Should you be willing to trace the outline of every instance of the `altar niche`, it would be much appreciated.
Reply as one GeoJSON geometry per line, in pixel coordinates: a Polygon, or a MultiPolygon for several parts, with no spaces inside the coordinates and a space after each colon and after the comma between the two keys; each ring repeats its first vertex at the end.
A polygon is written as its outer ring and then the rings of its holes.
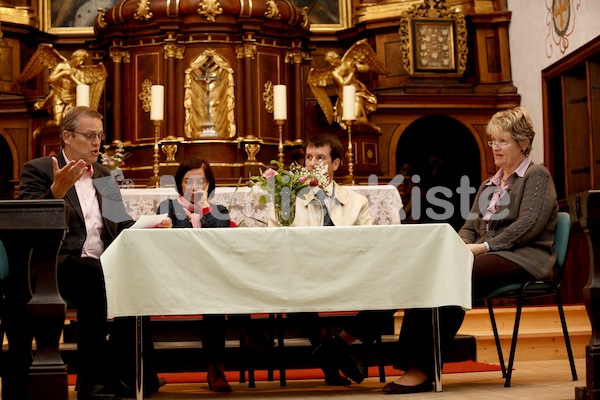
{"type": "Polygon", "coordinates": [[[235,103],[235,97],[233,71],[226,59],[210,48],[192,61],[189,68],[185,70],[185,90],[184,97],[185,119],[184,129],[187,138],[233,138],[236,134],[236,128],[234,119],[235,103]]]}

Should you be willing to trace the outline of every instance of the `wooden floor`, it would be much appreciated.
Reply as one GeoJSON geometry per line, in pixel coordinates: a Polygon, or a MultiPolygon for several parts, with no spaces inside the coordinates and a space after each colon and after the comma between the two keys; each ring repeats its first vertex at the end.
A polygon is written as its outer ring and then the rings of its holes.
{"type": "MultiPolygon", "coordinates": [[[[585,386],[585,360],[580,358],[576,360],[579,381],[572,382],[568,360],[516,361],[511,388],[504,388],[500,372],[488,372],[453,374],[443,375],[443,393],[424,393],[402,396],[403,399],[416,399],[505,400],[517,399],[522,400],[563,400],[575,398],[575,387],[585,386]]],[[[338,388],[327,386],[320,380],[288,381],[288,387],[280,387],[278,383],[266,382],[257,382],[257,388],[249,389],[246,384],[232,383],[233,393],[218,394],[209,391],[207,384],[167,384],[161,388],[159,392],[153,395],[151,399],[172,400],[192,400],[216,398],[242,399],[246,400],[279,399],[286,398],[295,400],[314,399],[328,400],[333,399],[358,400],[390,397],[381,391],[382,385],[377,378],[369,378],[359,385],[354,384],[348,387],[338,388]]],[[[76,400],[76,395],[71,386],[69,399],[76,400]]],[[[389,376],[387,381],[391,382],[394,378],[389,376]]]]}

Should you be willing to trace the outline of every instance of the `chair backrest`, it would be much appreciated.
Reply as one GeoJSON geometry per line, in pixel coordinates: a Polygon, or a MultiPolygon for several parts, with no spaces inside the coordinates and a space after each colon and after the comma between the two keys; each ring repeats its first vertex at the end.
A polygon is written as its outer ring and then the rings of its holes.
{"type": "Polygon", "coordinates": [[[571,228],[571,221],[569,213],[563,212],[558,212],[558,219],[555,232],[555,245],[557,256],[556,266],[562,269],[564,265],[569,239],[571,228]]]}
{"type": "Polygon", "coordinates": [[[8,262],[8,258],[6,250],[1,240],[0,241],[0,281],[5,280],[8,276],[9,271],[8,262]]]}

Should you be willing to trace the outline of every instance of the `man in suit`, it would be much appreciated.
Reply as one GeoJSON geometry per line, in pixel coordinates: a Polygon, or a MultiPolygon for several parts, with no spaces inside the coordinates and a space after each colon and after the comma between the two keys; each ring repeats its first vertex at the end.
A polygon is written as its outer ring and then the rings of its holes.
{"type": "Polygon", "coordinates": [[[343,147],[337,136],[326,134],[321,134],[310,139],[305,150],[305,168],[312,169],[317,165],[326,166],[329,179],[329,184],[321,191],[310,191],[302,198],[296,198],[296,212],[293,226],[315,226],[324,225],[324,210],[328,211],[331,222],[327,221],[327,225],[332,224],[331,226],[370,225],[372,224],[368,201],[366,197],[344,187],[335,182],[334,174],[341,164],[341,158],[344,153],[343,147]],[[324,202],[326,209],[322,206],[324,202]]]}
{"type": "MultiPolygon", "coordinates": [[[[320,134],[309,139],[305,151],[305,168],[312,169],[319,164],[327,168],[329,183],[321,190],[312,190],[303,197],[296,198],[295,217],[292,226],[338,226],[371,225],[372,221],[367,198],[336,183],[333,175],[340,165],[344,149],[337,136],[329,134],[320,134]]],[[[324,328],[317,312],[293,313],[286,314],[288,319],[303,329],[314,349],[313,353],[323,369],[326,384],[337,386],[350,385],[352,381],[359,383],[364,379],[363,366],[349,354],[349,344],[357,340],[371,344],[385,319],[393,315],[395,310],[387,311],[360,311],[346,328],[337,335],[333,336],[324,328]]],[[[276,226],[277,222],[273,214],[269,221],[269,225],[276,226]]]]}
{"type": "MultiPolygon", "coordinates": [[[[28,162],[22,167],[19,191],[19,199],[64,199],[69,209],[69,229],[59,250],[57,275],[60,294],[77,310],[78,326],[78,400],[93,400],[120,399],[113,384],[113,378],[108,372],[106,336],[107,332],[107,305],[104,279],[100,257],[105,248],[113,241],[120,231],[132,225],[134,221],[126,214],[122,202],[114,201],[120,199],[119,189],[109,170],[97,162],[101,144],[105,137],[101,114],[87,107],[74,107],[65,114],[60,126],[61,151],[55,156],[42,157],[28,162]],[[111,196],[104,203],[101,193],[111,196]]],[[[160,226],[171,227],[169,218],[160,226]]]]}

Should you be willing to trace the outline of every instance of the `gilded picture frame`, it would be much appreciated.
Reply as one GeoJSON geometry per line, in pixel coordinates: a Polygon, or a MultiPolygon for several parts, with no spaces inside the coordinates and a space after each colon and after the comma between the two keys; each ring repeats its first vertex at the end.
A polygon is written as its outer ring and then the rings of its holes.
{"type": "Polygon", "coordinates": [[[457,72],[455,44],[456,39],[455,28],[455,20],[443,18],[434,19],[422,18],[412,18],[411,25],[413,44],[413,59],[412,66],[413,72],[457,72]]]}
{"type": "Polygon", "coordinates": [[[99,9],[107,10],[116,4],[117,0],[40,0],[40,10],[42,10],[42,17],[41,26],[43,30],[53,34],[62,35],[94,35],[93,24],[99,9]]]}
{"type": "Polygon", "coordinates": [[[350,17],[349,13],[351,0],[291,0],[294,5],[301,9],[306,6],[310,24],[310,30],[313,32],[333,32],[345,29],[349,27],[350,17]]]}

